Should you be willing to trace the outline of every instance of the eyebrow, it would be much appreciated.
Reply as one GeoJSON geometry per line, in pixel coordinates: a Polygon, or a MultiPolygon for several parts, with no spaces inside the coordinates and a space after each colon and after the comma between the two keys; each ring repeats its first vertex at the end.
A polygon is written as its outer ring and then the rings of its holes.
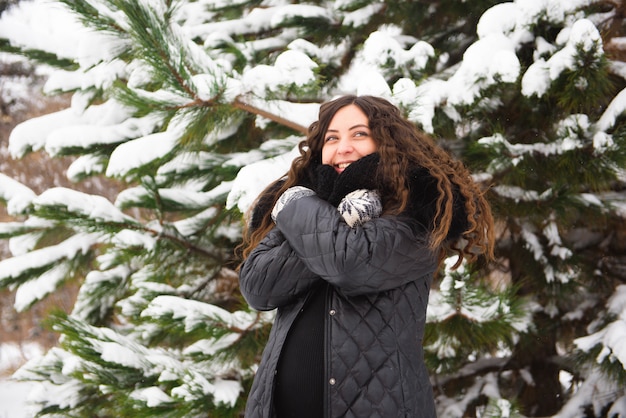
{"type": "MultiPolygon", "coordinates": [[[[368,126],[364,124],[358,124],[349,128],[348,130],[352,130],[356,128],[363,127],[369,129],[369,126],[368,126]]],[[[327,128],[327,132],[338,132],[338,130],[337,129],[333,129],[329,128],[328,130],[327,128]]]]}

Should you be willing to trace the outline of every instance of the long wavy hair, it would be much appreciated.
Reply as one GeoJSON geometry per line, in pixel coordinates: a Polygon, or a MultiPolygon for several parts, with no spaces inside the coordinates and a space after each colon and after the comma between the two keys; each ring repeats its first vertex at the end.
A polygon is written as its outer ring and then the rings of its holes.
{"type": "Polygon", "coordinates": [[[285,177],[271,184],[260,196],[272,204],[262,216],[258,227],[253,230],[246,228],[240,252],[245,259],[274,225],[270,215],[271,209],[278,198],[285,190],[304,181],[309,167],[320,163],[325,134],[333,117],[339,109],[353,104],[359,107],[367,116],[372,137],[375,141],[380,158],[378,177],[382,185],[380,190],[383,206],[383,214],[400,214],[409,204],[408,172],[413,167],[420,166],[427,170],[436,180],[439,193],[430,239],[430,247],[440,251],[440,260],[449,250],[460,254],[456,266],[465,258],[473,260],[482,253],[489,259],[493,259],[494,225],[490,207],[477,184],[473,181],[467,168],[459,161],[454,159],[431,138],[404,117],[398,108],[385,99],[377,97],[346,95],[321,105],[318,120],[310,125],[306,139],[299,144],[300,156],[295,159],[285,177]],[[460,239],[452,243],[446,241],[453,215],[453,194],[455,187],[464,198],[468,227],[460,239]]]}

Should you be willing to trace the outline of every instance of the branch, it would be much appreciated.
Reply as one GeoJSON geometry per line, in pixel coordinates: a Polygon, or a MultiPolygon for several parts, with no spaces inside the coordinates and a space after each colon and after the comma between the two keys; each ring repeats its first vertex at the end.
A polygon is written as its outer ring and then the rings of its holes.
{"type": "Polygon", "coordinates": [[[445,385],[449,382],[477,375],[481,375],[493,371],[502,370],[510,360],[509,358],[506,357],[502,358],[483,358],[467,364],[455,373],[438,377],[436,377],[436,385],[441,386],[445,385]]]}
{"type": "MultiPolygon", "coordinates": [[[[459,369],[454,373],[441,376],[434,376],[431,380],[435,386],[443,386],[453,382],[471,377],[482,376],[488,373],[496,371],[514,370],[518,370],[524,367],[511,364],[511,357],[494,357],[492,358],[482,358],[476,361],[467,364],[459,369]]],[[[578,373],[572,366],[571,361],[562,356],[551,356],[544,359],[545,363],[553,364],[566,371],[574,375],[578,373]]]]}
{"type": "Polygon", "coordinates": [[[281,125],[285,126],[303,134],[306,135],[308,131],[308,128],[287,119],[246,103],[239,97],[233,102],[233,106],[241,110],[258,115],[262,116],[275,122],[281,125]]]}

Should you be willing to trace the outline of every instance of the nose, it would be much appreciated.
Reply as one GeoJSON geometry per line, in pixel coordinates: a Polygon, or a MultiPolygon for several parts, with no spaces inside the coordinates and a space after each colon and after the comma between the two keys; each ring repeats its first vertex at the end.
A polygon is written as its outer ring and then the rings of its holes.
{"type": "Polygon", "coordinates": [[[347,154],[351,153],[354,149],[352,145],[350,140],[344,137],[345,138],[340,138],[339,143],[338,141],[337,153],[340,154],[347,154]]]}

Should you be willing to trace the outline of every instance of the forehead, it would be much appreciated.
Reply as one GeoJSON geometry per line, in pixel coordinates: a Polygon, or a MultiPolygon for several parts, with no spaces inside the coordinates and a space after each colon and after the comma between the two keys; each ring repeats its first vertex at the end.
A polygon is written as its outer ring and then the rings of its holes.
{"type": "Polygon", "coordinates": [[[350,104],[341,108],[335,113],[330,122],[328,129],[332,129],[337,126],[342,125],[355,123],[366,124],[368,123],[368,118],[361,108],[354,104],[350,104]]]}

